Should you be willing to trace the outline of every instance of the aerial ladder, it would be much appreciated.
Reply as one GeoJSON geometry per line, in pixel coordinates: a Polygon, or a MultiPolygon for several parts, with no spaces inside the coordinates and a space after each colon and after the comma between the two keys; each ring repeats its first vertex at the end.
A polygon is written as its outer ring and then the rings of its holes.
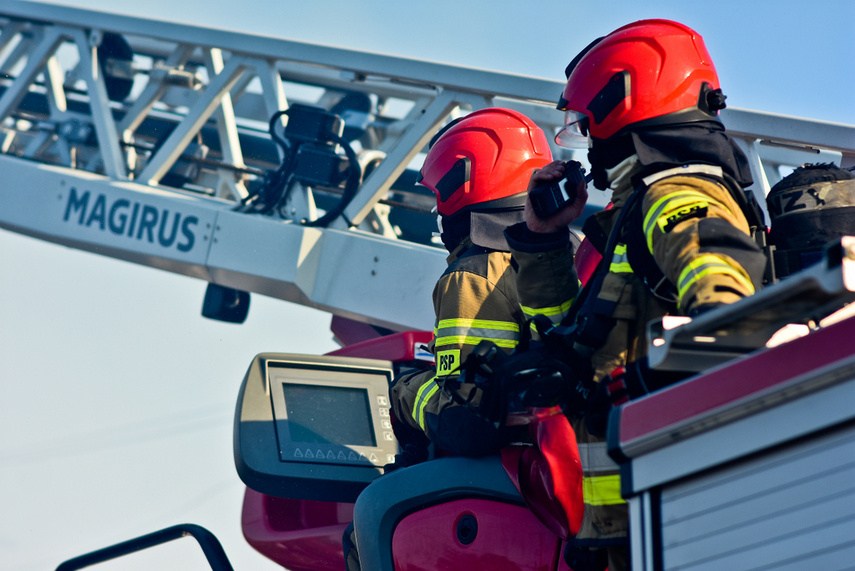
{"type": "MultiPolygon", "coordinates": [[[[202,280],[209,284],[203,306],[205,316],[239,323],[245,318],[250,294],[261,294],[330,312],[333,332],[346,347],[384,335],[433,330],[431,287],[445,266],[445,252],[434,240],[433,196],[415,183],[427,142],[444,123],[476,109],[497,105],[524,112],[550,135],[563,126],[554,102],[564,87],[562,82],[167,22],[19,0],[7,0],[0,8],[0,164],[5,180],[0,189],[0,229],[202,280]]],[[[758,197],[794,167],[807,162],[833,162],[845,167],[855,166],[855,126],[728,108],[720,113],[725,126],[748,156],[758,197]]],[[[554,145],[556,159],[586,161],[584,156],[554,145]]],[[[604,207],[594,199],[589,209],[604,207]]]]}
{"type": "MultiPolygon", "coordinates": [[[[563,117],[553,109],[560,82],[459,67],[44,4],[12,0],[0,11],[0,157],[6,182],[0,192],[0,227],[41,239],[201,279],[225,288],[266,295],[314,307],[338,316],[394,330],[431,328],[430,287],[444,264],[443,252],[431,245],[431,198],[413,184],[427,141],[446,120],[488,105],[514,108],[533,118],[548,133],[555,132],[563,117]],[[272,116],[299,103],[337,111],[361,169],[358,189],[346,196],[334,173],[292,177],[275,205],[264,208],[244,202],[282,162],[285,152],[268,134],[272,116]],[[340,208],[340,215],[317,226],[323,211],[340,208]]],[[[780,167],[822,161],[853,164],[852,127],[727,108],[722,115],[729,132],[745,145],[759,192],[780,179],[780,167]]],[[[300,145],[303,171],[346,169],[349,159],[332,145],[300,145]]],[[[570,158],[567,151],[557,146],[552,149],[556,158],[570,158]]]]}

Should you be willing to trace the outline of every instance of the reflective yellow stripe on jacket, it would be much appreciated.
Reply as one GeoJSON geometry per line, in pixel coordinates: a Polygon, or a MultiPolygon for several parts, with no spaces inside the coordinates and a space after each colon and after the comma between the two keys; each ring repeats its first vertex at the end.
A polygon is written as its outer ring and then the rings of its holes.
{"type": "Polygon", "coordinates": [[[413,417],[424,432],[426,430],[425,423],[425,409],[431,397],[439,390],[439,386],[436,381],[436,376],[428,382],[422,385],[418,390],[413,412],[413,417]]]}
{"type": "MultiPolygon", "coordinates": [[[[460,318],[440,320],[435,329],[436,348],[452,346],[459,347],[466,345],[474,346],[484,340],[493,342],[496,346],[508,349],[513,349],[519,344],[520,336],[520,326],[516,322],[460,318]]],[[[418,389],[413,409],[413,418],[423,430],[426,430],[425,423],[425,411],[432,397],[438,392],[440,387],[435,376],[418,389]]],[[[457,353],[457,363],[460,359],[459,350],[455,349],[447,353],[457,353]]],[[[443,351],[438,350],[437,355],[441,358],[443,351]]],[[[455,371],[447,371],[443,374],[449,374],[455,371]]],[[[437,369],[442,373],[442,368],[437,369]]]]}
{"type": "Polygon", "coordinates": [[[533,319],[536,315],[543,315],[549,318],[554,324],[558,324],[566,317],[575,298],[571,298],[558,306],[554,306],[541,308],[533,308],[521,304],[520,306],[526,318],[529,320],[533,319]]]}
{"type": "Polygon", "coordinates": [[[476,345],[483,340],[488,340],[503,348],[513,348],[517,346],[520,338],[519,325],[515,322],[472,319],[444,319],[439,322],[435,331],[436,341],[436,347],[451,345],[476,345]]]}
{"type": "Polygon", "coordinates": [[[753,294],[755,290],[753,284],[750,279],[741,268],[737,268],[730,264],[720,256],[713,254],[706,254],[692,260],[681,273],[678,282],[678,296],[682,307],[682,301],[691,286],[698,280],[710,274],[724,274],[730,276],[746,288],[746,290],[753,294]]]}
{"type": "Polygon", "coordinates": [[[664,233],[664,227],[672,216],[680,212],[687,212],[695,208],[707,208],[711,203],[727,210],[723,204],[702,193],[691,190],[671,192],[658,200],[650,209],[644,219],[643,228],[649,251],[653,251],[652,243],[654,230],[658,227],[662,228],[664,233]]]}

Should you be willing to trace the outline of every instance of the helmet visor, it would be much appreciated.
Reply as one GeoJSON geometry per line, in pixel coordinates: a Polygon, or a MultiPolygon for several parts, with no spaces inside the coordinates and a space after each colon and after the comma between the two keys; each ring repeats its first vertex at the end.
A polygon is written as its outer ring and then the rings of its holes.
{"type": "Polygon", "coordinates": [[[584,149],[588,147],[588,127],[589,119],[585,114],[571,110],[565,111],[564,127],[559,131],[555,137],[555,142],[562,147],[574,149],[584,149]]]}

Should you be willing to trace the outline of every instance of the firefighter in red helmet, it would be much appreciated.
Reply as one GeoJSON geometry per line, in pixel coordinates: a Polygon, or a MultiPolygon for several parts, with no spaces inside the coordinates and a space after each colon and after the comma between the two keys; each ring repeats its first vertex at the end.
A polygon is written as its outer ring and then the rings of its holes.
{"type": "MultiPolygon", "coordinates": [[[[763,228],[762,215],[744,189],[752,183],[746,157],[726,134],[717,112],[725,105],[715,68],[700,35],[682,24],[662,19],[631,23],[590,44],[566,69],[567,83],[557,107],[565,113],[565,125],[555,138],[563,146],[587,149],[595,188],[611,190],[613,207],[590,216],[582,230],[603,256],[603,262],[580,293],[566,228],[581,209],[582,195],[573,206],[542,220],[527,207],[526,221],[505,231],[517,269],[517,286],[521,304],[549,316],[569,300],[579,297],[569,318],[576,349],[591,360],[593,391],[587,407],[569,412],[577,434],[584,473],[585,516],[581,529],[564,554],[572,569],[627,569],[627,506],[621,496],[618,467],[607,455],[604,442],[607,408],[627,395],[608,394],[606,387],[625,386],[631,397],[636,386],[650,387],[657,377],[645,378],[646,385],[636,385],[646,359],[645,324],[668,314],[694,315],[753,294],[761,286],[766,260],[752,236],[752,227],[763,228]]],[[[532,185],[550,182],[563,176],[562,165],[550,165],[534,175],[532,185]]]]}
{"type": "MultiPolygon", "coordinates": [[[[455,403],[449,391],[443,390],[444,383],[457,378],[460,366],[474,347],[482,340],[489,340],[508,352],[515,349],[527,320],[518,303],[513,273],[510,269],[510,255],[503,232],[506,227],[522,220],[528,184],[534,172],[552,161],[548,141],[542,130],[522,113],[502,108],[488,108],[473,112],[451,123],[433,138],[421,171],[421,183],[436,194],[441,239],[449,252],[447,268],[436,284],[433,295],[436,320],[432,350],[436,357],[436,368],[397,379],[391,389],[394,412],[399,422],[426,436],[441,449],[458,455],[477,456],[495,452],[507,436],[472,411],[455,403]]],[[[465,383],[459,394],[467,399],[469,388],[465,383]]]]}
{"type": "MultiPolygon", "coordinates": [[[[433,137],[420,173],[420,182],[436,195],[440,239],[449,252],[447,268],[435,284],[433,298],[436,320],[430,349],[435,355],[434,367],[402,375],[393,381],[390,391],[394,417],[393,429],[402,449],[386,472],[426,460],[430,442],[444,452],[467,456],[482,456],[496,452],[510,440],[524,437],[525,427],[496,427],[472,409],[479,404],[480,393],[466,406],[459,405],[445,385],[458,379],[461,364],[480,341],[488,340],[509,353],[517,346],[528,323],[519,304],[509,250],[504,235],[505,227],[522,221],[531,175],[553,161],[548,140],[542,130],[525,115],[510,109],[490,108],[477,110],[449,123],[433,137]]],[[[343,537],[343,546],[348,569],[360,569],[355,539],[359,530],[350,526],[343,537]]],[[[460,383],[456,396],[468,399],[472,390],[470,383],[460,383]]]]}

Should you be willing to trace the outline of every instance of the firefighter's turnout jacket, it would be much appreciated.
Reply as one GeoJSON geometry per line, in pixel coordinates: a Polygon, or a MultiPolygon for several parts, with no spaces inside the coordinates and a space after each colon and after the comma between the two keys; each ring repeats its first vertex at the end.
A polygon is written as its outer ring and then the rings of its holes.
{"type": "MultiPolygon", "coordinates": [[[[520,333],[526,325],[525,317],[519,306],[514,275],[510,267],[510,252],[493,250],[474,245],[468,237],[447,258],[448,266],[434,288],[433,297],[436,319],[431,351],[436,355],[435,369],[407,375],[395,380],[391,390],[394,411],[397,419],[423,431],[441,450],[463,455],[474,456],[495,452],[501,445],[491,425],[453,400],[449,391],[444,388],[446,380],[458,378],[460,364],[480,341],[488,340],[510,353],[519,343],[520,333]]],[[[468,397],[468,383],[460,388],[461,397],[468,397]]],[[[472,404],[477,405],[477,396],[472,404]]]]}
{"type": "MultiPolygon", "coordinates": [[[[646,354],[645,328],[648,321],[670,313],[686,314],[699,307],[730,303],[755,292],[756,266],[763,267],[763,254],[750,238],[746,217],[721,180],[685,173],[689,170],[679,168],[647,178],[644,186],[634,190],[645,193],[640,203],[643,234],[629,236],[628,240],[644,241],[655,262],[675,288],[676,299],[666,301],[658,298],[631,267],[626,254],[626,243],[617,242],[610,259],[604,259],[598,272],[606,272],[597,299],[612,302],[612,321],[602,344],[591,349],[593,380],[600,381],[618,367],[642,358],[646,354]]],[[[514,258],[520,302],[527,316],[546,315],[556,324],[567,314],[580,289],[565,231],[539,235],[528,231],[523,225],[512,226],[506,233],[514,258]]],[[[576,542],[579,547],[607,547],[624,543],[627,532],[626,504],[621,497],[618,467],[607,455],[603,438],[590,434],[582,417],[573,419],[583,465],[585,517],[576,542]]],[[[595,230],[598,226],[606,237],[618,229],[613,227],[634,189],[626,178],[622,185],[613,189],[613,208],[595,213],[595,230]]],[[[592,277],[586,287],[596,280],[592,277]]]]}

